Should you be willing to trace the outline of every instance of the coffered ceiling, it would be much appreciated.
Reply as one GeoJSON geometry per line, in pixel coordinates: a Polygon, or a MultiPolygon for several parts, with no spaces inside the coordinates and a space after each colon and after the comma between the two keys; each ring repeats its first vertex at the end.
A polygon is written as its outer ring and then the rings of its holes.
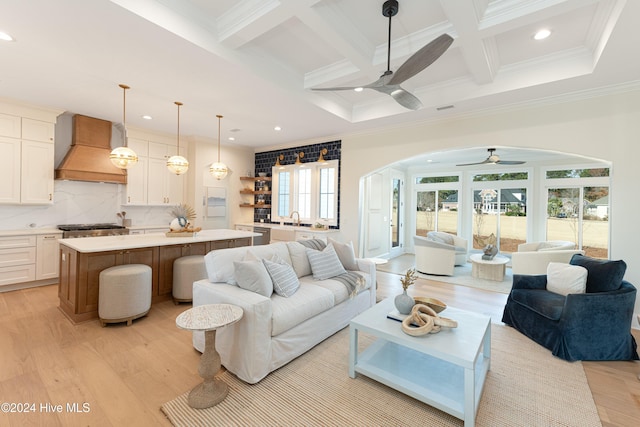
{"type": "Polygon", "coordinates": [[[531,102],[541,102],[618,90],[634,85],[640,76],[640,55],[636,55],[639,37],[640,0],[399,0],[399,13],[392,19],[391,70],[396,70],[410,55],[445,32],[454,38],[453,44],[436,62],[401,85],[421,100],[423,107],[415,112],[398,105],[390,96],[370,90],[355,91],[313,92],[312,87],[359,86],[375,81],[386,70],[388,19],[381,14],[383,0],[29,0],[2,0],[0,29],[14,36],[15,42],[0,42],[0,96],[114,121],[122,122],[122,95],[119,82],[132,86],[127,95],[127,124],[171,133],[177,131],[175,101],[182,101],[180,134],[217,137],[217,114],[222,114],[223,143],[262,148],[328,138],[382,127],[531,102]],[[538,42],[532,37],[542,27],[552,31],[548,38],[538,42]],[[144,113],[153,116],[153,121],[142,120],[144,113]]]}

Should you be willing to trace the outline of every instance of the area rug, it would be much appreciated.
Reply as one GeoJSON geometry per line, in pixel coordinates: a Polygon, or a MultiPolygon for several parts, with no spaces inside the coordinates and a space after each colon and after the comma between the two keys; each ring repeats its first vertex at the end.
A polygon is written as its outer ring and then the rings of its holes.
{"type": "MultiPolygon", "coordinates": [[[[505,273],[504,280],[500,282],[475,278],[471,277],[472,267],[470,262],[464,265],[454,267],[454,276],[443,276],[418,273],[418,277],[430,280],[454,284],[507,294],[510,292],[513,278],[511,269],[507,268],[505,273]]],[[[407,270],[415,267],[414,254],[404,254],[399,257],[393,259],[391,262],[377,266],[377,270],[395,274],[404,275],[407,270]]]]}
{"type": "MultiPolygon", "coordinates": [[[[219,375],[229,386],[229,394],[224,401],[214,407],[202,410],[191,409],[187,403],[187,392],[162,406],[162,410],[174,426],[457,426],[463,426],[462,421],[361,375],[352,380],[348,375],[348,328],[345,328],[300,357],[270,374],[257,384],[249,385],[239,380],[232,374],[225,372],[219,375]]],[[[502,325],[492,324],[492,360],[475,424],[482,427],[514,426],[602,426],[580,362],[567,362],[552,356],[549,351],[531,341],[513,329],[502,325]]],[[[362,349],[373,341],[371,336],[359,333],[359,343],[362,349]]]]}

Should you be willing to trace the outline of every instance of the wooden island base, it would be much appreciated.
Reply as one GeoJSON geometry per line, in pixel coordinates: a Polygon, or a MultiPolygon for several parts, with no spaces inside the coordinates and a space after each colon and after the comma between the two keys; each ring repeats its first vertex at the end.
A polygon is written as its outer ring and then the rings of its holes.
{"type": "MultiPolygon", "coordinates": [[[[173,282],[173,263],[177,258],[190,255],[204,255],[213,250],[251,245],[252,237],[255,233],[230,230],[211,230],[200,234],[193,238],[177,238],[159,237],[149,240],[149,247],[144,244],[143,237],[135,235],[118,237],[126,248],[99,251],[94,248],[86,250],[82,247],[91,244],[86,242],[91,239],[94,244],[111,243],[115,240],[112,236],[77,239],[60,239],[59,309],[75,324],[98,318],[99,275],[102,270],[118,265],[129,264],[143,264],[152,267],[152,304],[171,299],[173,282]],[[95,239],[113,239],[110,241],[95,241],[95,239]]],[[[105,244],[106,249],[110,244],[105,244]]]]}

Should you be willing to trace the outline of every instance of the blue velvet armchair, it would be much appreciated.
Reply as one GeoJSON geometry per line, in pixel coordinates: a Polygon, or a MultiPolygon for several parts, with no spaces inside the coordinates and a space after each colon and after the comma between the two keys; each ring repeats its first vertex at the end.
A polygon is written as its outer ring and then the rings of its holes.
{"type": "Polygon", "coordinates": [[[587,269],[586,293],[563,295],[546,290],[547,275],[514,275],[512,289],[508,297],[503,314],[502,321],[551,351],[553,355],[569,361],[582,360],[638,360],[637,345],[630,331],[637,289],[623,278],[626,267],[625,261],[613,261],[599,260],[580,255],[574,255],[570,261],[571,265],[579,265],[587,269]]]}

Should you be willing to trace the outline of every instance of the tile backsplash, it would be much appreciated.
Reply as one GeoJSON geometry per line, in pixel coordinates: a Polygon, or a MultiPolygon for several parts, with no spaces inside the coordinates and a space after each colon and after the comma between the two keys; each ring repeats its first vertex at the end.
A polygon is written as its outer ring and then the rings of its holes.
{"type": "MultiPolygon", "coordinates": [[[[265,173],[271,177],[272,168],[280,154],[285,158],[279,162],[283,165],[289,165],[295,163],[299,152],[305,153],[302,159],[302,163],[315,162],[323,149],[327,149],[327,154],[323,154],[324,160],[340,160],[341,156],[341,140],[308,145],[257,153],[255,155],[255,164],[254,177],[261,173],[265,173]]],[[[271,209],[268,208],[254,209],[254,222],[277,222],[275,221],[270,221],[271,209]]],[[[338,168],[338,213],[340,210],[340,165],[338,168]]],[[[265,204],[271,204],[271,195],[265,195],[265,204]]],[[[339,228],[339,216],[338,219],[338,226],[330,228],[339,228]]]]}

